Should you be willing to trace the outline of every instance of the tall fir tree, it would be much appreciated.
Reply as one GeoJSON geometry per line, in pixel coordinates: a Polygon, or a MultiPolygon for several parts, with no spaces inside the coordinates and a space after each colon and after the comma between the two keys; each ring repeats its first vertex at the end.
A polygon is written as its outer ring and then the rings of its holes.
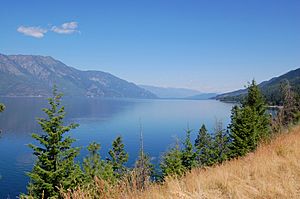
{"type": "Polygon", "coordinates": [[[88,147],[89,154],[83,161],[83,167],[85,174],[85,179],[87,183],[92,183],[95,177],[107,181],[110,183],[114,183],[116,180],[114,173],[114,171],[112,165],[105,161],[101,159],[100,153],[99,152],[100,148],[100,144],[93,142],[88,147]]]}
{"type": "Polygon", "coordinates": [[[213,140],[211,136],[208,132],[204,124],[203,124],[199,130],[197,137],[195,140],[194,147],[195,145],[196,151],[196,159],[198,166],[202,167],[205,166],[211,166],[214,162],[213,156],[214,152],[213,145],[213,140]]]}
{"type": "Polygon", "coordinates": [[[183,176],[186,170],[185,166],[183,164],[182,157],[182,153],[179,147],[179,146],[178,142],[177,144],[163,155],[162,158],[160,165],[160,167],[162,171],[162,175],[163,177],[170,176],[176,176],[178,177],[183,176]]]}
{"type": "Polygon", "coordinates": [[[234,106],[231,113],[231,123],[229,126],[230,134],[230,142],[231,140],[230,149],[231,157],[243,156],[252,151],[255,150],[258,144],[262,139],[266,139],[269,135],[270,121],[270,116],[266,112],[266,105],[264,101],[263,97],[254,79],[250,85],[249,83],[248,89],[248,93],[241,106],[234,106]]]}
{"type": "Polygon", "coordinates": [[[79,154],[79,148],[73,148],[71,145],[75,140],[65,134],[79,125],[75,124],[64,126],[63,121],[65,114],[64,108],[61,104],[61,99],[62,95],[58,93],[56,87],[53,88],[53,97],[48,99],[50,108],[44,108],[43,111],[47,114],[48,118],[39,118],[38,121],[44,133],[42,134],[32,134],[32,137],[38,141],[39,145],[30,144],[29,146],[34,150],[34,154],[37,158],[32,171],[28,173],[30,180],[28,187],[28,194],[35,198],[60,198],[59,189],[66,189],[73,188],[81,181],[82,173],[79,165],[74,162],[75,157],[79,154]]]}
{"type": "Polygon", "coordinates": [[[214,155],[214,163],[221,163],[229,158],[229,143],[230,145],[229,138],[228,130],[227,132],[224,128],[223,130],[223,125],[221,121],[216,121],[216,123],[214,133],[213,149],[214,155]]]}
{"type": "Polygon", "coordinates": [[[127,171],[127,169],[125,166],[125,164],[128,160],[128,153],[126,153],[122,139],[121,135],[114,140],[112,144],[112,148],[109,152],[110,157],[108,160],[112,166],[112,167],[117,178],[119,178],[123,176],[127,171]]]}
{"type": "Polygon", "coordinates": [[[269,114],[267,114],[267,105],[263,95],[262,94],[255,80],[251,80],[253,81],[248,85],[247,91],[248,89],[248,93],[242,104],[242,108],[249,107],[252,111],[257,117],[256,123],[259,132],[257,136],[257,140],[259,141],[268,137],[270,133],[270,120],[271,118],[269,114]]]}
{"type": "Polygon", "coordinates": [[[190,170],[197,165],[196,157],[196,153],[195,153],[193,145],[191,141],[190,134],[191,136],[191,130],[188,129],[186,132],[186,137],[183,143],[182,158],[182,163],[184,167],[188,170],[190,170]]]}

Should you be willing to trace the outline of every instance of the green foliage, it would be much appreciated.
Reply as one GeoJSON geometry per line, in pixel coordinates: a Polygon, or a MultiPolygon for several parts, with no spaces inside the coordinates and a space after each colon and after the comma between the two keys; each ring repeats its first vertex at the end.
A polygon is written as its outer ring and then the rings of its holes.
{"type": "Polygon", "coordinates": [[[163,177],[170,176],[176,176],[180,177],[181,176],[185,173],[186,169],[184,165],[183,164],[182,157],[182,153],[180,149],[178,144],[176,144],[176,146],[172,148],[163,155],[162,160],[160,164],[160,169],[161,167],[163,177]]]}
{"type": "Polygon", "coordinates": [[[105,180],[111,183],[113,183],[116,181],[112,165],[101,159],[100,153],[99,152],[100,148],[100,144],[93,142],[88,146],[89,156],[83,159],[83,167],[85,174],[85,178],[86,182],[91,183],[95,177],[105,180]]]}
{"type": "Polygon", "coordinates": [[[128,160],[128,154],[124,149],[124,145],[122,141],[122,137],[120,136],[113,141],[112,146],[113,147],[109,152],[110,157],[108,160],[112,166],[114,172],[117,178],[119,178],[124,175],[127,171],[127,169],[124,165],[128,160]]]}
{"type": "Polygon", "coordinates": [[[212,150],[214,154],[213,157],[214,157],[213,160],[214,163],[221,163],[229,158],[229,146],[230,142],[229,141],[229,134],[222,126],[222,122],[218,121],[217,121],[214,134],[214,140],[212,144],[212,150]]]}
{"type": "Polygon", "coordinates": [[[259,89],[254,80],[248,87],[248,94],[243,101],[241,106],[234,106],[232,110],[231,117],[231,124],[229,125],[231,145],[230,146],[230,152],[232,157],[242,156],[256,149],[257,145],[262,139],[266,139],[269,135],[270,121],[270,116],[266,112],[266,105],[262,96],[259,89]]]}
{"type": "Polygon", "coordinates": [[[154,170],[154,166],[151,162],[151,159],[149,155],[147,154],[142,150],[141,150],[139,154],[138,158],[135,163],[134,171],[136,176],[136,184],[138,189],[141,190],[143,190],[150,182],[152,174],[153,176],[154,170]]]}
{"type": "Polygon", "coordinates": [[[283,126],[287,126],[290,124],[296,124],[299,120],[299,113],[300,109],[299,108],[299,104],[297,104],[296,94],[292,91],[290,84],[288,80],[287,80],[282,83],[281,88],[283,104],[283,107],[281,111],[281,121],[283,126]]]}
{"type": "Polygon", "coordinates": [[[196,160],[198,165],[202,167],[203,166],[210,166],[214,164],[213,153],[214,155],[213,146],[213,140],[210,134],[208,133],[206,128],[204,124],[203,124],[199,130],[197,137],[195,141],[196,155],[196,160]]]}
{"type": "Polygon", "coordinates": [[[183,143],[184,147],[182,151],[182,163],[184,167],[188,170],[190,170],[197,165],[196,157],[196,153],[194,152],[194,148],[190,138],[191,130],[187,130],[186,133],[186,137],[184,142],[183,143]]]}
{"type": "Polygon", "coordinates": [[[44,133],[42,135],[36,134],[32,134],[32,137],[41,143],[37,145],[30,144],[29,146],[34,150],[34,154],[37,158],[32,171],[28,173],[30,180],[28,187],[28,194],[36,198],[46,198],[59,197],[59,189],[67,190],[69,188],[73,188],[78,184],[82,177],[82,173],[79,165],[74,163],[74,159],[79,153],[79,148],[72,148],[71,145],[75,140],[64,134],[78,126],[77,124],[71,124],[67,126],[62,125],[65,114],[64,107],[60,105],[61,97],[62,95],[57,93],[56,87],[53,88],[53,97],[48,99],[51,108],[44,108],[43,111],[47,114],[48,118],[39,118],[38,122],[41,126],[44,133]]]}

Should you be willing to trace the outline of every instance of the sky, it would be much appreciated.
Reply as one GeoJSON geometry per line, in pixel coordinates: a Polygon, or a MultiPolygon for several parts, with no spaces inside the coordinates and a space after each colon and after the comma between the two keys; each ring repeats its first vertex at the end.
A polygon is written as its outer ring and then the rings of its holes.
{"type": "Polygon", "coordinates": [[[0,0],[0,54],[25,54],[50,56],[80,70],[99,70],[107,72],[134,83],[167,87],[173,87],[197,89],[203,92],[225,92],[241,88],[254,78],[258,82],[263,81],[300,67],[300,0],[145,0],[111,0],[107,1],[97,0],[53,0],[49,1],[27,0],[0,0]]]}

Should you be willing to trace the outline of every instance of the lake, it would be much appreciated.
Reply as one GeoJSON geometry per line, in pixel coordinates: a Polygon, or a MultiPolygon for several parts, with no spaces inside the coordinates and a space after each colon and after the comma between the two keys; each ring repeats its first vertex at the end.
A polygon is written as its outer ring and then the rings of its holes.
{"type": "MultiPolygon", "coordinates": [[[[83,98],[63,98],[62,104],[66,107],[66,123],[74,122],[79,124],[80,126],[70,132],[70,135],[77,139],[73,146],[83,146],[81,153],[77,160],[82,161],[83,157],[87,154],[86,146],[93,141],[95,141],[101,144],[101,154],[103,158],[107,157],[112,141],[120,134],[123,138],[126,150],[129,154],[129,159],[128,166],[132,166],[137,156],[139,150],[140,130],[141,125],[144,139],[144,149],[151,157],[153,163],[157,165],[162,154],[175,142],[176,138],[184,138],[186,128],[192,129],[192,138],[195,138],[198,130],[203,123],[207,126],[208,130],[212,133],[216,120],[222,120],[225,129],[230,120],[230,112],[233,105],[213,100],[148,100],[126,99],[105,99],[83,98]]],[[[40,110],[44,107],[48,107],[47,100],[42,98],[0,98],[0,102],[4,103],[6,107],[6,111],[0,114],[0,128],[2,131],[0,139],[0,198],[15,198],[19,193],[26,192],[26,186],[29,179],[24,172],[30,171],[34,162],[32,151],[27,145],[29,143],[35,143],[31,137],[31,133],[41,133],[40,128],[36,121],[36,117],[45,117],[45,114],[40,110]]]]}

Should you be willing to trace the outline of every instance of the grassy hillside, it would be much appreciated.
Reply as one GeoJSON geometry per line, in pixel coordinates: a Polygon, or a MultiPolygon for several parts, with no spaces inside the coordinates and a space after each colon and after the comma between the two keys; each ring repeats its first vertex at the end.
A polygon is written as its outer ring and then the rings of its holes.
{"type": "MultiPolygon", "coordinates": [[[[300,198],[300,126],[298,126],[280,135],[269,143],[259,147],[257,151],[243,158],[227,162],[221,165],[206,169],[194,169],[181,179],[169,178],[163,185],[151,185],[146,191],[142,192],[136,191],[125,184],[118,189],[108,190],[103,196],[103,198],[147,198],[151,199],[188,198],[263,198],[300,198]]],[[[70,195],[66,195],[67,198],[90,198],[90,195],[81,190],[78,190],[70,195]]],[[[98,187],[103,187],[103,183],[99,182],[98,187]]]]}

